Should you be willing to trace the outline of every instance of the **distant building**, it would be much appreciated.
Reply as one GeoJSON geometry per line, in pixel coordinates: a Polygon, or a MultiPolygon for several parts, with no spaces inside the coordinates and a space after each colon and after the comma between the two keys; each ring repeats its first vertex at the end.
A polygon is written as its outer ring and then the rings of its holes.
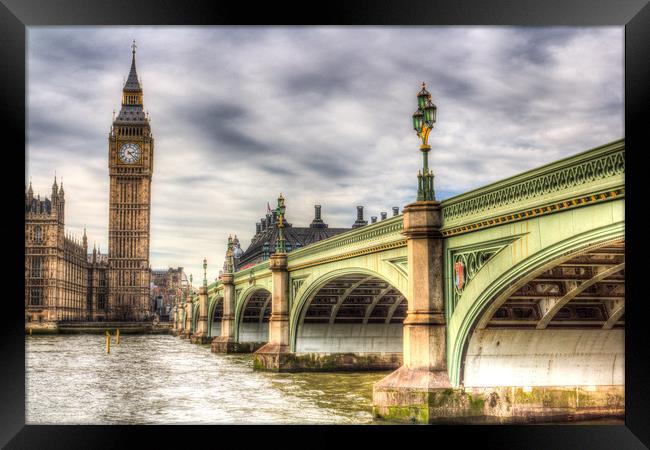
{"type": "MultiPolygon", "coordinates": [[[[256,225],[256,232],[249,246],[245,251],[241,250],[240,243],[236,236],[233,241],[235,249],[233,253],[235,268],[239,270],[255,265],[269,258],[275,251],[275,243],[277,238],[278,218],[276,211],[268,208],[267,213],[256,225]]],[[[357,206],[357,219],[351,228],[330,228],[328,224],[323,221],[321,215],[321,205],[315,205],[314,218],[308,227],[295,227],[284,218],[284,234],[287,253],[319,241],[367,224],[363,219],[363,206],[357,206]]]]}
{"type": "Polygon", "coordinates": [[[171,267],[167,269],[155,269],[151,270],[151,307],[155,314],[157,314],[161,321],[168,321],[171,309],[175,303],[182,300],[189,287],[189,283],[186,275],[183,270],[183,266],[175,269],[171,267]]]}

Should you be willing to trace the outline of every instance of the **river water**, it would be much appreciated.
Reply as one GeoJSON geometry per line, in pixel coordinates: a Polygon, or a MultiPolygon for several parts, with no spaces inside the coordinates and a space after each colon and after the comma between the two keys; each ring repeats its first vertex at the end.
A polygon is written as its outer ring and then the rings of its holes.
{"type": "Polygon", "coordinates": [[[113,338],[110,354],[105,353],[105,335],[52,335],[26,337],[26,424],[33,424],[349,424],[372,423],[372,385],[390,372],[280,374],[252,371],[252,355],[218,355],[210,352],[209,346],[194,345],[171,335],[122,335],[118,346],[113,338]]]}
{"type": "MultiPolygon", "coordinates": [[[[218,355],[210,352],[209,346],[199,346],[170,335],[122,335],[118,346],[113,337],[110,354],[105,353],[105,335],[48,335],[50,336],[26,336],[26,424],[372,424],[372,392],[372,385],[390,372],[297,373],[285,374],[252,371],[252,355],[218,355]]],[[[570,424],[623,424],[621,419],[601,419],[570,424]]]]}

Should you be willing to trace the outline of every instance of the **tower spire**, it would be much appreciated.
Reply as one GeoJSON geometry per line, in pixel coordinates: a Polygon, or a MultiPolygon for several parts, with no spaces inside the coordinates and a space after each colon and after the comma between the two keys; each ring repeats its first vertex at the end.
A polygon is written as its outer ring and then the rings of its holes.
{"type": "Polygon", "coordinates": [[[132,49],[132,62],[129,74],[124,85],[123,91],[137,92],[141,91],[141,87],[138,78],[136,68],[135,56],[135,52],[136,46],[134,39],[131,47],[132,49]]]}

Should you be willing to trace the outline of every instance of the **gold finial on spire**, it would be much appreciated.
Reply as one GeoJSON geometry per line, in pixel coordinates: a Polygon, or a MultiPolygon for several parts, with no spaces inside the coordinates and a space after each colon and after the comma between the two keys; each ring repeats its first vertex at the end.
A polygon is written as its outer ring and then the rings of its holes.
{"type": "Polygon", "coordinates": [[[137,46],[135,42],[135,39],[133,39],[132,46],[131,45],[133,56],[135,56],[135,54],[137,46]]]}

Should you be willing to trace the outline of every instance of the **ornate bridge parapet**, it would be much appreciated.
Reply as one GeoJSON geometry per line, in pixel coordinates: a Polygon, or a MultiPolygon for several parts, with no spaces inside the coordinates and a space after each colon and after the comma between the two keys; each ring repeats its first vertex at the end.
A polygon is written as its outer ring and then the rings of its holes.
{"type": "Polygon", "coordinates": [[[442,202],[443,235],[447,237],[535,217],[621,197],[625,191],[624,177],[625,169],[625,140],[619,140],[501,181],[483,187],[446,200],[442,202]]]}

